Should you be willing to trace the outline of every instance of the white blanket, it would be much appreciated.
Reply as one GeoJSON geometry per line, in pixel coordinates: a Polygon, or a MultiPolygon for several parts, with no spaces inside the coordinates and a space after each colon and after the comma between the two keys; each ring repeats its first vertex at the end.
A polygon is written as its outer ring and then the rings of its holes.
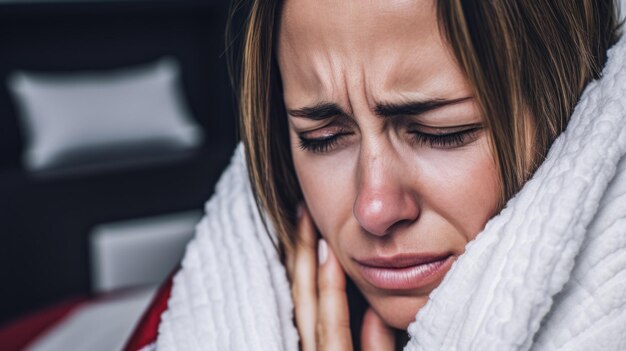
{"type": "MultiPolygon", "coordinates": [[[[626,350],[626,156],[626,39],[622,39],[610,52],[603,78],[587,86],[566,130],[554,143],[546,160],[528,183],[466,248],[409,328],[410,341],[404,350],[626,350]]],[[[176,275],[168,309],[163,315],[156,347],[160,350],[297,350],[298,336],[292,321],[292,303],[286,273],[278,258],[269,235],[264,230],[254,203],[240,145],[230,166],[219,182],[216,193],[206,206],[206,215],[198,226],[195,239],[189,244],[180,272],[176,275]]]]}

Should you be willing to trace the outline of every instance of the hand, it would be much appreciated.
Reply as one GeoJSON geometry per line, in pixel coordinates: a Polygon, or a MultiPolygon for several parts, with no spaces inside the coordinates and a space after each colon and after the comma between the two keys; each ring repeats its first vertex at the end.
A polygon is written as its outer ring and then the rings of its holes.
{"type": "MultiPolygon", "coordinates": [[[[347,299],[345,274],[332,250],[323,239],[319,239],[319,250],[315,226],[306,208],[301,205],[297,229],[298,241],[293,252],[287,254],[287,266],[291,282],[292,296],[294,303],[296,324],[299,332],[301,350],[306,351],[322,350],[327,351],[344,351],[353,349],[350,329],[348,304],[347,299]]],[[[375,350],[379,351],[394,350],[395,346],[395,339],[393,330],[387,326],[371,307],[365,313],[361,335],[362,350],[375,350]]]]}

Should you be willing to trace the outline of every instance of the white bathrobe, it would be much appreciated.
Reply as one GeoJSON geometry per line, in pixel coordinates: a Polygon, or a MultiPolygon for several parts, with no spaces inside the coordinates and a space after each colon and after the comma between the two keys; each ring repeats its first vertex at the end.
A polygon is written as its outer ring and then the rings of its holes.
{"type": "MultiPolygon", "coordinates": [[[[408,329],[410,340],[404,350],[626,350],[626,155],[626,38],[610,49],[603,77],[587,86],[565,132],[555,141],[545,161],[523,188],[467,247],[408,329]]],[[[281,265],[271,240],[275,240],[275,233],[265,233],[252,196],[243,155],[244,149],[239,146],[213,197],[206,205],[206,217],[198,224],[195,239],[188,245],[181,269],[176,276],[167,311],[163,314],[156,346],[157,350],[298,350],[298,333],[292,322],[293,308],[285,268],[281,265]]]]}

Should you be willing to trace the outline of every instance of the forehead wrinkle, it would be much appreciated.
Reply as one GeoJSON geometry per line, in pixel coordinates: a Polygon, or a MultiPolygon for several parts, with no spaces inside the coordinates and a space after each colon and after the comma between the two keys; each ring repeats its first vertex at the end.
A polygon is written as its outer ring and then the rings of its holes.
{"type": "Polygon", "coordinates": [[[305,74],[310,77],[306,94],[315,87],[316,100],[334,101],[346,109],[354,101],[348,100],[349,87],[354,85],[355,74],[361,78],[362,85],[349,94],[365,96],[368,107],[373,107],[376,101],[387,100],[406,94],[413,96],[417,93],[439,93],[426,88],[434,86],[438,69],[446,65],[439,63],[432,65],[432,61],[421,62],[434,47],[424,47],[425,42],[432,42],[432,35],[439,35],[435,13],[435,1],[416,1],[412,0],[396,1],[370,0],[364,11],[359,7],[360,1],[287,0],[283,19],[288,26],[281,26],[281,31],[288,32],[292,52],[299,48],[308,52],[298,54],[298,60],[291,60],[290,65],[307,67],[298,67],[298,75],[294,76],[292,85],[304,85],[298,81],[305,74]]]}
{"type": "Polygon", "coordinates": [[[291,70],[300,73],[297,77],[289,80],[293,86],[286,86],[283,94],[290,95],[295,94],[297,101],[290,101],[288,108],[299,108],[303,106],[309,106],[321,103],[337,103],[346,113],[350,114],[351,110],[347,96],[346,85],[348,81],[345,77],[345,73],[342,68],[341,61],[330,55],[322,54],[324,55],[308,55],[300,63],[307,61],[307,64],[288,64],[291,70]]]}
{"type": "Polygon", "coordinates": [[[347,107],[345,103],[346,98],[345,89],[347,82],[345,75],[345,68],[340,57],[335,53],[329,52],[325,55],[326,61],[326,66],[327,70],[323,73],[327,75],[328,79],[322,79],[322,84],[326,93],[326,98],[347,107]]]}
{"type": "Polygon", "coordinates": [[[310,60],[312,67],[311,71],[315,78],[316,91],[312,95],[309,90],[304,92],[310,100],[310,102],[330,102],[335,103],[344,109],[346,113],[350,113],[351,109],[347,101],[346,88],[347,80],[345,77],[345,72],[341,60],[331,54],[325,54],[323,55],[311,55],[310,60]]]}
{"type": "MultiPolygon", "coordinates": [[[[297,78],[288,80],[304,93],[306,99],[311,100],[303,104],[322,100],[326,101],[333,98],[341,89],[337,88],[343,83],[337,81],[341,71],[340,66],[341,60],[337,58],[338,50],[316,50],[321,47],[333,47],[325,36],[317,36],[311,31],[301,25],[301,21],[295,14],[284,10],[281,19],[278,44],[279,69],[293,72],[297,78]],[[302,43],[318,43],[315,45],[302,45],[302,43]]],[[[293,0],[288,2],[293,4],[293,0]]]]}

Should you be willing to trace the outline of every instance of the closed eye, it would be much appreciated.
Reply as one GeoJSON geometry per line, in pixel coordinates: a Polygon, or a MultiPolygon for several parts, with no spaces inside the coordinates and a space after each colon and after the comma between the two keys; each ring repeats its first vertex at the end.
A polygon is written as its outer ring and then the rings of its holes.
{"type": "Polygon", "coordinates": [[[354,134],[350,132],[338,132],[338,133],[326,135],[322,137],[318,138],[309,138],[299,135],[299,145],[300,149],[311,152],[316,153],[323,153],[330,152],[343,137],[354,134]]]}
{"type": "MultiPolygon", "coordinates": [[[[451,149],[461,147],[475,141],[478,137],[479,132],[483,129],[483,125],[472,125],[465,129],[447,133],[428,133],[418,130],[409,130],[410,142],[416,146],[426,146],[436,149],[451,149]]],[[[331,152],[343,138],[355,134],[347,129],[341,129],[336,132],[331,134],[326,134],[317,138],[306,137],[306,133],[302,133],[298,135],[299,141],[299,148],[302,150],[320,154],[331,152]]],[[[452,128],[443,128],[446,129],[457,129],[457,127],[452,128]]]]}
{"type": "Polygon", "coordinates": [[[481,126],[475,126],[470,128],[449,133],[427,133],[414,130],[409,132],[411,135],[412,143],[418,146],[427,146],[438,149],[448,149],[457,148],[468,144],[476,140],[479,132],[484,128],[481,126]]]}

